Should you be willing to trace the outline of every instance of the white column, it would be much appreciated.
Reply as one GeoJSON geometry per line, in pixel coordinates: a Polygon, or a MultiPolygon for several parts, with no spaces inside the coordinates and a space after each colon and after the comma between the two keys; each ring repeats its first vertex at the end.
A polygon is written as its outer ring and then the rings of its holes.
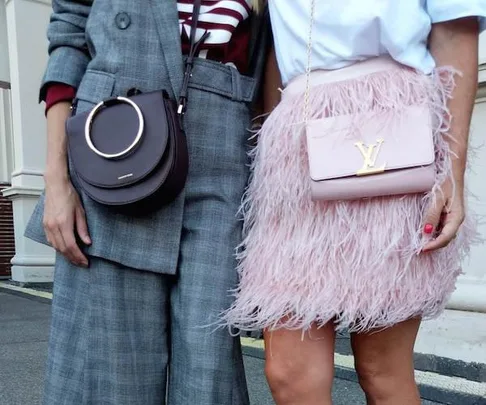
{"type": "Polygon", "coordinates": [[[13,148],[11,136],[11,123],[10,100],[10,82],[7,32],[6,13],[5,3],[0,0],[0,183],[10,183],[10,176],[13,169],[13,148]]]}
{"type": "Polygon", "coordinates": [[[1,1],[0,4],[0,82],[10,83],[9,69],[8,46],[7,28],[6,19],[6,13],[5,2],[1,1]]]}
{"type": "Polygon", "coordinates": [[[39,86],[47,58],[47,48],[46,29],[52,5],[46,0],[6,0],[6,7],[10,77],[11,79],[12,125],[14,156],[14,168],[11,182],[13,186],[5,191],[4,195],[12,199],[13,203],[15,231],[16,254],[12,261],[12,280],[24,283],[47,282],[52,280],[54,257],[54,252],[49,248],[31,241],[23,236],[24,230],[39,196],[43,189],[43,169],[45,165],[46,144],[45,121],[43,107],[37,103],[39,86]]]}
{"type": "Polygon", "coordinates": [[[11,114],[10,89],[0,86],[0,183],[11,183],[11,173],[13,169],[13,147],[11,126],[12,118],[11,114]]]}

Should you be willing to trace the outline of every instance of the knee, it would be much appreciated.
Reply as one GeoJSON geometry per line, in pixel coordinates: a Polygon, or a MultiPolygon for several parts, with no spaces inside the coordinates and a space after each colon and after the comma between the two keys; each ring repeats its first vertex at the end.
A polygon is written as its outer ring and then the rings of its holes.
{"type": "Polygon", "coordinates": [[[403,365],[397,365],[390,364],[378,356],[373,360],[369,359],[362,361],[356,363],[356,370],[360,385],[368,397],[372,398],[376,401],[389,399],[394,397],[405,388],[415,386],[413,370],[412,365],[411,370],[403,365]]]}
{"type": "Polygon", "coordinates": [[[307,364],[296,359],[281,361],[274,359],[267,359],[265,365],[265,374],[272,394],[278,404],[292,403],[296,403],[310,396],[319,395],[326,396],[331,394],[333,375],[333,364],[325,365],[321,364],[317,365],[307,364]]]}
{"type": "Polygon", "coordinates": [[[390,373],[386,371],[383,367],[380,367],[379,363],[374,361],[368,361],[364,362],[360,362],[356,364],[356,370],[361,387],[366,394],[375,398],[382,398],[388,396],[387,392],[390,388],[387,384],[387,380],[390,379],[390,373]]]}

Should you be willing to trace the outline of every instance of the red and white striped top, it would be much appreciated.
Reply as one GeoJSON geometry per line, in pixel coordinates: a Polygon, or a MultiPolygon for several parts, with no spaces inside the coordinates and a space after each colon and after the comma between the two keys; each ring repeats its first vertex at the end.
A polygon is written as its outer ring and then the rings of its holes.
{"type": "MultiPolygon", "coordinates": [[[[248,66],[248,49],[250,37],[250,28],[249,17],[251,13],[251,0],[202,0],[196,40],[200,38],[207,29],[211,34],[201,47],[199,56],[224,63],[234,65],[242,74],[246,73],[248,66]]],[[[187,55],[189,51],[191,24],[193,8],[193,0],[178,0],[179,19],[183,53],[187,55]]],[[[69,85],[58,83],[50,83],[46,89],[45,97],[46,105],[46,112],[53,105],[61,101],[70,101],[74,98],[76,90],[69,85]]]]}
{"type": "MultiPolygon", "coordinates": [[[[228,64],[234,65],[242,74],[248,69],[248,48],[250,36],[250,30],[249,17],[251,13],[251,0],[202,0],[196,36],[197,41],[207,29],[211,34],[202,45],[198,56],[228,64]]],[[[183,53],[187,54],[189,50],[191,26],[193,7],[193,0],[178,0],[179,19],[183,53]]]]}

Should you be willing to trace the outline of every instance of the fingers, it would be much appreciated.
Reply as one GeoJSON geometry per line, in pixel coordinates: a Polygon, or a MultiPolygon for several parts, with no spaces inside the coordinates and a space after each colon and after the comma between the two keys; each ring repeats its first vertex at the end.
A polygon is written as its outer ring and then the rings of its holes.
{"type": "Polygon", "coordinates": [[[446,246],[455,238],[463,220],[462,216],[458,213],[451,213],[447,214],[444,225],[439,235],[433,240],[432,240],[425,245],[423,251],[425,252],[440,249],[446,246]]]}
{"type": "Polygon", "coordinates": [[[443,199],[439,198],[434,202],[436,203],[430,206],[426,215],[423,226],[423,233],[425,240],[429,241],[438,233],[441,223],[441,219],[444,207],[444,203],[443,199]]]}
{"type": "Polygon", "coordinates": [[[423,233],[426,243],[422,250],[424,252],[428,252],[443,248],[449,244],[456,236],[465,218],[463,181],[456,183],[456,187],[453,186],[452,181],[446,182],[442,185],[441,192],[436,195],[437,199],[434,205],[430,207],[425,218],[423,229],[423,233]]]}
{"type": "Polygon", "coordinates": [[[81,206],[76,209],[76,219],[75,217],[76,224],[76,230],[78,234],[81,239],[86,245],[90,245],[91,241],[88,230],[85,213],[83,208],[81,206]]]}
{"type": "Polygon", "coordinates": [[[47,239],[51,246],[61,253],[70,261],[77,266],[86,267],[88,266],[88,261],[84,254],[81,251],[75,239],[73,218],[66,217],[54,220],[45,220],[44,224],[47,239]]]}
{"type": "Polygon", "coordinates": [[[53,221],[45,220],[44,223],[44,227],[48,243],[55,249],[60,252],[65,250],[65,245],[59,227],[57,223],[53,221]]]}
{"type": "Polygon", "coordinates": [[[67,227],[60,229],[65,243],[65,250],[61,252],[74,264],[83,267],[88,267],[88,260],[82,252],[79,247],[76,240],[73,227],[67,227]]]}

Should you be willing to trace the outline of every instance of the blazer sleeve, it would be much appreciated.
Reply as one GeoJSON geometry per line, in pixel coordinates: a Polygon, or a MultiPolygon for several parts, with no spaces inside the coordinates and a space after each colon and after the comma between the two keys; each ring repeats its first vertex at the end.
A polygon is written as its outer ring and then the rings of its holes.
{"type": "Polygon", "coordinates": [[[46,104],[45,109],[45,114],[54,105],[58,103],[63,101],[70,102],[75,98],[76,89],[68,85],[61,83],[53,83],[46,85],[46,95],[45,100],[46,104]]]}
{"type": "Polygon", "coordinates": [[[93,0],[52,0],[53,11],[51,15],[47,31],[48,44],[48,52],[49,56],[47,66],[42,81],[39,96],[39,101],[44,101],[46,97],[46,90],[49,84],[53,82],[66,84],[74,88],[78,87],[85,72],[90,59],[85,34],[86,22],[90,12],[93,0]]]}

